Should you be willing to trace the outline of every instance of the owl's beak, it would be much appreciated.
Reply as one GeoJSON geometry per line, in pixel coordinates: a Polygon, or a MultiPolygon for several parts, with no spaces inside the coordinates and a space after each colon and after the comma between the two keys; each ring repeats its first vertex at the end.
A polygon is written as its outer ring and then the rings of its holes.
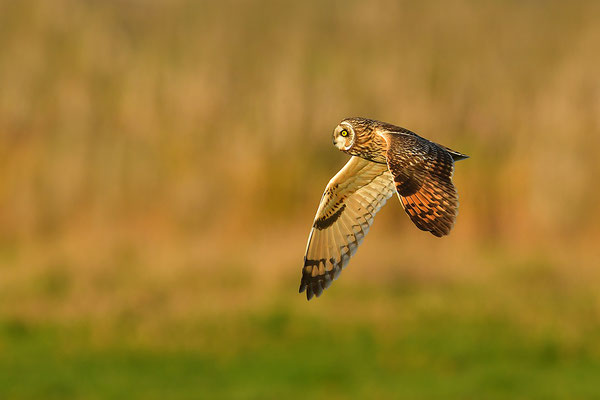
{"type": "Polygon", "coordinates": [[[333,138],[333,143],[338,149],[343,150],[344,145],[344,141],[342,137],[340,136],[338,136],[333,138]]]}

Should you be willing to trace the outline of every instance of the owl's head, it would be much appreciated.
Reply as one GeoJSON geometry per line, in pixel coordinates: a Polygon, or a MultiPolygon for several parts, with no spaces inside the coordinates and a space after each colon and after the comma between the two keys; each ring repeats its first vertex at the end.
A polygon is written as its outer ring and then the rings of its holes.
{"type": "Polygon", "coordinates": [[[347,151],[354,145],[356,138],[356,133],[352,125],[349,121],[344,120],[336,127],[333,133],[333,144],[338,148],[343,151],[347,151]]]}

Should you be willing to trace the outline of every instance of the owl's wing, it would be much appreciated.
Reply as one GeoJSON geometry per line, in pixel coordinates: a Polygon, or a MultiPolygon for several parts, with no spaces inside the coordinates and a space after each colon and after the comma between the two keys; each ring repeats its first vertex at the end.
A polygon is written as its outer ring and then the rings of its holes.
{"type": "Polygon", "coordinates": [[[317,298],[339,275],[356,251],[373,222],[375,215],[395,191],[393,178],[386,164],[375,163],[358,157],[352,157],[346,165],[331,179],[322,197],[308,241],[299,292],[306,291],[308,301],[316,294],[317,298]]]}
{"type": "Polygon", "coordinates": [[[385,139],[388,145],[387,158],[389,169],[393,175],[398,196],[406,212],[415,225],[421,230],[428,231],[439,237],[449,234],[458,213],[458,194],[452,182],[454,161],[467,158],[467,156],[429,141],[417,135],[403,133],[390,132],[381,134],[385,139]]]}

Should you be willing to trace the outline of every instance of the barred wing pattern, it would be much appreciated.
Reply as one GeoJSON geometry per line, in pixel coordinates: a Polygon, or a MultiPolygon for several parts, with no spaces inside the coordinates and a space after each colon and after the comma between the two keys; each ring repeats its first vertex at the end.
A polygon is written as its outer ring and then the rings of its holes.
{"type": "Polygon", "coordinates": [[[371,226],[375,215],[395,191],[395,183],[387,165],[373,162],[353,156],[349,161],[330,181],[323,195],[309,236],[299,292],[306,291],[307,299],[320,295],[337,277],[355,253],[371,226]]]}
{"type": "Polygon", "coordinates": [[[454,161],[463,159],[467,156],[437,144],[411,133],[403,133],[391,132],[382,135],[388,143],[387,160],[390,170],[393,174],[397,192],[405,211],[416,226],[420,229],[429,232],[438,237],[449,234],[455,222],[458,211],[458,194],[451,180],[454,168],[454,161]]]}

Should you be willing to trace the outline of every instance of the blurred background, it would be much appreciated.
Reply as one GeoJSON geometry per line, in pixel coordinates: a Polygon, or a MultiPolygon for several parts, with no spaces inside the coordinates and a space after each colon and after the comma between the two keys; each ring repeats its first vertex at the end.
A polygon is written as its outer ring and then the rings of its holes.
{"type": "Polygon", "coordinates": [[[598,398],[600,394],[600,188],[600,77],[600,2],[588,1],[282,1],[8,0],[0,2],[0,395],[4,398],[460,398],[598,398]],[[440,240],[415,228],[396,199],[389,200],[348,269],[321,298],[309,302],[297,292],[308,233],[324,186],[349,158],[331,145],[332,129],[347,116],[362,116],[395,123],[472,157],[457,164],[454,180],[460,194],[460,214],[452,234],[440,240]]]}

